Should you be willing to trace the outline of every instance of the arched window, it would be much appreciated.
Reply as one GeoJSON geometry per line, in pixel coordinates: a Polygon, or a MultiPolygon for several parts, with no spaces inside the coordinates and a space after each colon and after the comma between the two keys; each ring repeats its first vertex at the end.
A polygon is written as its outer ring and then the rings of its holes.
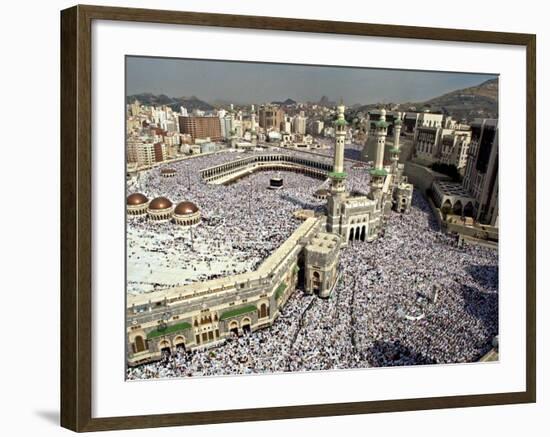
{"type": "Polygon", "coordinates": [[[268,310],[268,306],[264,303],[262,303],[260,307],[260,315],[259,313],[260,318],[263,318],[268,316],[269,314],[268,310]]]}
{"type": "Polygon", "coordinates": [[[453,206],[453,213],[456,215],[462,215],[462,210],[463,206],[461,201],[459,199],[453,206]]]}
{"type": "Polygon", "coordinates": [[[464,207],[463,212],[464,216],[471,217],[475,216],[474,215],[474,211],[473,206],[471,202],[468,202],[464,207]]]}

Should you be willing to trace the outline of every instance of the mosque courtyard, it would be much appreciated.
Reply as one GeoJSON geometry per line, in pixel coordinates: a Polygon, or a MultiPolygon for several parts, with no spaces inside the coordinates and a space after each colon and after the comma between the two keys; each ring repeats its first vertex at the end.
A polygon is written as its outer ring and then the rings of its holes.
{"type": "MultiPolygon", "coordinates": [[[[392,212],[383,236],[371,243],[355,241],[342,250],[340,256],[340,278],[329,299],[324,300],[297,290],[290,298],[271,327],[232,338],[213,349],[199,350],[188,353],[182,350],[161,361],[128,368],[127,378],[138,379],[316,370],[327,370],[421,364],[467,363],[477,361],[491,349],[492,340],[498,333],[498,254],[495,250],[469,245],[458,247],[455,239],[441,232],[426,200],[415,189],[410,213],[402,215],[392,212]]],[[[163,195],[175,203],[185,200],[195,203],[201,209],[202,221],[196,226],[182,229],[170,222],[152,223],[145,218],[129,217],[127,223],[128,294],[148,293],[190,283],[253,270],[291,235],[301,222],[292,215],[299,209],[322,210],[325,202],[314,197],[315,191],[328,186],[326,182],[299,173],[270,171],[255,173],[228,185],[208,185],[201,180],[198,170],[240,156],[235,153],[223,153],[169,164],[177,173],[174,179],[162,179],[159,167],[142,173],[128,182],[126,191],[144,193],[149,199],[163,195]],[[267,189],[271,177],[283,177],[283,190],[267,189]]],[[[346,162],[350,191],[368,191],[369,177],[366,171],[346,162]]]]}

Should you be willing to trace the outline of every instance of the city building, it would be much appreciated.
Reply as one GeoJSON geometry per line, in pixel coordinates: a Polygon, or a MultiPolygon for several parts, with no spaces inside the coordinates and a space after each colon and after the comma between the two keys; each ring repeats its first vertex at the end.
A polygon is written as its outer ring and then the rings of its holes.
{"type": "Polygon", "coordinates": [[[253,147],[257,146],[258,139],[256,121],[256,116],[255,109],[254,105],[251,106],[250,123],[250,129],[251,143],[253,147]]]}
{"type": "Polygon", "coordinates": [[[324,122],[321,120],[315,120],[310,123],[309,124],[309,133],[314,136],[318,136],[322,135],[324,127],[324,122]]]}
{"type": "Polygon", "coordinates": [[[179,116],[179,123],[180,133],[185,134],[189,134],[193,140],[209,138],[213,141],[220,141],[223,139],[221,129],[220,119],[216,116],[191,116],[189,117],[179,116]]]}
{"type": "Polygon", "coordinates": [[[292,131],[292,117],[288,115],[285,115],[281,124],[281,132],[288,133],[289,135],[292,131]]]}
{"type": "Polygon", "coordinates": [[[140,166],[152,166],[153,164],[163,162],[167,157],[166,145],[162,143],[143,142],[139,140],[135,141],[127,140],[127,162],[132,163],[136,163],[140,166]]]}
{"type": "Polygon", "coordinates": [[[464,175],[463,186],[475,200],[475,219],[482,223],[494,226],[498,226],[498,217],[499,213],[498,200],[498,120],[494,119],[475,119],[471,126],[472,132],[468,155],[468,159],[464,175]]]}
{"type": "Polygon", "coordinates": [[[426,111],[424,112],[418,113],[418,116],[416,120],[416,128],[428,127],[439,128],[443,126],[444,118],[443,114],[435,113],[431,113],[426,111]]]}
{"type": "Polygon", "coordinates": [[[259,125],[266,131],[273,130],[278,131],[281,129],[281,125],[284,119],[284,111],[280,107],[273,105],[264,105],[259,108],[259,125]]]}
{"type": "Polygon", "coordinates": [[[300,111],[300,113],[293,118],[292,123],[293,133],[305,135],[306,134],[306,130],[307,118],[305,115],[304,111],[300,111]]]}
{"type": "Polygon", "coordinates": [[[463,169],[466,165],[471,136],[470,126],[457,123],[449,117],[443,118],[443,115],[437,114],[421,113],[418,118],[416,127],[414,133],[414,157],[415,161],[428,165],[435,163],[440,163],[450,165],[454,165],[458,170],[463,169]]]}
{"type": "Polygon", "coordinates": [[[454,165],[458,170],[465,169],[467,162],[468,154],[471,138],[471,130],[461,130],[451,129],[443,129],[440,141],[439,149],[437,157],[437,162],[449,165],[454,165]]]}
{"type": "Polygon", "coordinates": [[[130,113],[132,117],[136,117],[140,115],[141,110],[141,106],[140,102],[136,99],[130,106],[130,113]]]}

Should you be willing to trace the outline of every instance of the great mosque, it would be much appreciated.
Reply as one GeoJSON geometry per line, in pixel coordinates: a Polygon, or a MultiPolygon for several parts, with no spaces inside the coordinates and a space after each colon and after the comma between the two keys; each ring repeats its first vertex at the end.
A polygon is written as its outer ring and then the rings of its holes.
{"type": "MultiPolygon", "coordinates": [[[[406,213],[410,208],[413,189],[403,174],[403,164],[399,164],[401,120],[397,117],[393,122],[394,143],[390,151],[390,164],[383,161],[388,125],[383,109],[377,122],[373,138],[367,141],[376,141],[375,165],[370,170],[370,190],[368,195],[355,196],[347,190],[344,162],[345,127],[344,104],[337,106],[337,118],[335,122],[335,145],[332,166],[321,158],[305,158],[287,153],[257,154],[199,171],[203,181],[210,184],[224,184],[257,171],[268,170],[296,171],[317,178],[330,180],[330,188],[318,193],[319,198],[326,199],[326,213],[306,218],[290,236],[253,271],[153,292],[127,296],[127,362],[131,366],[160,359],[163,353],[170,353],[178,346],[190,350],[214,347],[229,337],[271,326],[278,316],[280,310],[297,287],[323,298],[329,297],[339,277],[339,250],[354,240],[369,242],[383,235],[385,223],[392,208],[397,212],[406,213]]],[[[201,216],[199,207],[191,202],[183,200],[176,205],[164,196],[150,200],[141,193],[132,193],[127,198],[127,215],[146,215],[151,221],[171,221],[176,226],[200,226],[201,216]]],[[[172,177],[172,170],[168,169],[161,176],[172,177]]],[[[251,130],[255,141],[255,119],[251,130]]]]}

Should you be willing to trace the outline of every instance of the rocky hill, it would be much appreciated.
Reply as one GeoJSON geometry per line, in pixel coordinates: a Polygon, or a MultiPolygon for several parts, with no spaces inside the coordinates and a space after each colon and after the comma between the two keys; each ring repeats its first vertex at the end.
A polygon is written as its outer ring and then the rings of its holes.
{"type": "Polygon", "coordinates": [[[364,105],[356,109],[356,112],[364,112],[384,106],[394,108],[400,111],[407,111],[414,110],[421,111],[428,108],[431,112],[448,114],[459,120],[464,119],[471,122],[474,118],[498,118],[498,79],[492,79],[484,82],[479,85],[467,88],[456,90],[422,102],[410,102],[395,104],[381,104],[379,103],[364,105]]]}
{"type": "Polygon", "coordinates": [[[440,111],[446,114],[450,114],[457,119],[465,119],[469,121],[475,118],[498,118],[498,79],[491,79],[479,85],[451,92],[416,105],[419,110],[420,106],[427,107],[432,111],[440,111]]]}
{"type": "Polygon", "coordinates": [[[137,99],[141,104],[148,105],[160,106],[164,105],[169,106],[174,110],[178,111],[181,106],[185,107],[188,111],[192,111],[193,109],[206,110],[211,110],[215,108],[208,103],[199,99],[197,96],[185,97],[178,97],[176,98],[167,96],[164,94],[157,95],[150,93],[141,93],[127,96],[126,103],[132,103],[137,99]]]}
{"type": "Polygon", "coordinates": [[[275,105],[284,106],[292,106],[297,104],[297,102],[295,100],[288,98],[284,101],[272,101],[271,103],[275,105]]]}

